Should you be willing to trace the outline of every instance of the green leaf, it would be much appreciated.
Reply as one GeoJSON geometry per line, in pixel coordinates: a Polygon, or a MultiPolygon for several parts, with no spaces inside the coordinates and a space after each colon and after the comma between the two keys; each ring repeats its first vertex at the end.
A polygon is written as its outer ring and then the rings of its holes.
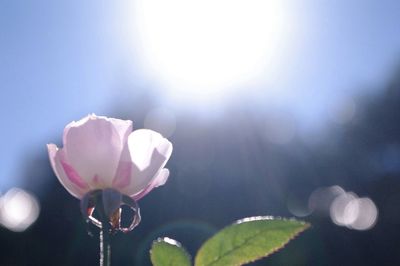
{"type": "Polygon", "coordinates": [[[150,252],[151,261],[154,266],[170,266],[168,265],[175,266],[191,266],[191,260],[190,256],[181,245],[180,243],[172,239],[168,238],[160,238],[153,242],[150,252]]]}
{"type": "Polygon", "coordinates": [[[280,249],[297,235],[307,229],[311,225],[292,219],[288,220],[279,218],[267,217],[251,217],[240,220],[233,224],[223,229],[205,242],[199,250],[194,261],[196,266],[229,266],[242,265],[270,255],[280,249]]]}

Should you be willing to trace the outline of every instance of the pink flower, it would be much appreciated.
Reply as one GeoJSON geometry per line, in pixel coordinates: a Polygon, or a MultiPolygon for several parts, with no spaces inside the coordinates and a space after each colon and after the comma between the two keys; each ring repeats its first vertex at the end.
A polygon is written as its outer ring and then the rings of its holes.
{"type": "Polygon", "coordinates": [[[154,188],[165,184],[170,172],[164,167],[172,152],[172,144],[160,134],[152,130],[140,129],[132,132],[132,121],[109,118],[102,116],[90,115],[80,120],[71,122],[64,128],[63,143],[64,147],[59,149],[56,145],[52,144],[47,145],[52,168],[61,183],[67,191],[77,198],[82,199],[87,192],[99,189],[111,188],[131,197],[135,200],[142,198],[154,188]]]}

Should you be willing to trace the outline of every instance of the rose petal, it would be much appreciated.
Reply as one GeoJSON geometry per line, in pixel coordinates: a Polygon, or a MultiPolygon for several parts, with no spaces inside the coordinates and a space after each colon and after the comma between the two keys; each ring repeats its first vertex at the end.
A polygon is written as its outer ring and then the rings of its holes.
{"type": "Polygon", "coordinates": [[[153,183],[154,187],[158,187],[164,185],[168,179],[170,173],[168,169],[166,168],[162,168],[164,169],[161,169],[157,176],[154,179],[152,183],[153,183]]]}
{"type": "Polygon", "coordinates": [[[133,163],[131,163],[131,175],[129,184],[121,188],[124,194],[129,195],[129,196],[134,195],[138,193],[147,187],[151,182],[159,171],[159,170],[165,166],[167,159],[161,154],[156,150],[154,150],[150,165],[146,169],[141,170],[133,163]]]}
{"type": "Polygon", "coordinates": [[[165,184],[168,178],[169,174],[169,170],[165,168],[164,168],[160,170],[160,171],[156,176],[150,183],[147,188],[146,188],[140,192],[134,195],[130,195],[136,200],[138,200],[140,199],[146,195],[153,189],[156,187],[158,187],[165,184]]]}
{"type": "MultiPolygon", "coordinates": [[[[56,145],[52,144],[47,145],[48,149],[49,157],[53,170],[61,184],[63,185],[70,194],[77,198],[82,198],[85,193],[87,192],[88,186],[79,186],[75,184],[68,177],[62,167],[59,157],[59,152],[62,151],[58,149],[56,145]]],[[[85,182],[82,179],[81,182],[85,182]]]]}
{"type": "Polygon", "coordinates": [[[68,124],[64,130],[64,148],[59,150],[55,145],[49,145],[49,154],[53,169],[60,181],[71,194],[81,199],[84,194],[91,190],[100,189],[115,189],[138,200],[154,188],[165,183],[169,174],[168,169],[163,169],[172,152],[172,144],[155,131],[143,129],[132,132],[132,122],[128,120],[121,120],[92,114],[78,121],[68,124]]]}
{"type": "Polygon", "coordinates": [[[132,121],[128,120],[124,120],[112,118],[109,118],[101,116],[99,117],[107,120],[112,123],[112,124],[120,136],[120,137],[123,147],[127,142],[128,137],[132,131],[132,121]]]}
{"type": "Polygon", "coordinates": [[[140,129],[131,133],[128,138],[128,144],[129,150],[131,157],[133,163],[141,170],[145,169],[151,165],[149,164],[153,164],[152,159],[154,151],[157,150],[157,152],[168,160],[171,155],[172,151],[172,144],[160,134],[152,130],[144,129],[140,129]]]}
{"type": "Polygon", "coordinates": [[[72,123],[68,125],[65,131],[64,141],[64,148],[66,159],[70,164],[79,174],[83,179],[93,187],[99,188],[110,187],[117,169],[123,147],[123,139],[127,133],[131,128],[131,124],[120,121],[116,122],[106,118],[92,115],[77,122],[72,123]]]}
{"type": "Polygon", "coordinates": [[[159,171],[164,167],[172,152],[172,144],[160,134],[155,131],[144,129],[133,131],[128,138],[128,143],[129,153],[124,155],[124,158],[120,161],[126,161],[128,156],[132,162],[131,173],[131,180],[129,184],[121,189],[126,195],[133,195],[138,193],[147,187],[159,171]]]}

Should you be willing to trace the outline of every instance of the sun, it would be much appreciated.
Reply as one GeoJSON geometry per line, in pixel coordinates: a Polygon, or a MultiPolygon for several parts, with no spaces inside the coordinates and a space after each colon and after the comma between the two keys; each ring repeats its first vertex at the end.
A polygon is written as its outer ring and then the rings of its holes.
{"type": "Polygon", "coordinates": [[[137,31],[135,36],[136,44],[140,48],[139,57],[141,64],[151,76],[155,78],[166,88],[178,96],[185,98],[208,99],[225,95],[228,91],[232,91],[237,89],[247,82],[254,82],[265,79],[268,68],[273,67],[279,54],[279,47],[285,38],[285,28],[288,22],[283,1],[253,0],[204,0],[200,1],[174,0],[167,1],[159,0],[138,0],[134,8],[134,18],[137,31]]]}

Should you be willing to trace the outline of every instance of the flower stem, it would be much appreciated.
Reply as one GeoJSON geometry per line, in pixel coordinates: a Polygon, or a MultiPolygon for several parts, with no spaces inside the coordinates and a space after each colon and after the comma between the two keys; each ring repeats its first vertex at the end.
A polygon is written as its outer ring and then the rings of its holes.
{"type": "Polygon", "coordinates": [[[111,234],[111,226],[108,215],[106,213],[103,200],[101,199],[98,203],[98,207],[101,224],[100,233],[100,262],[100,266],[110,266],[111,264],[111,240],[110,242],[111,234]]]}
{"type": "Polygon", "coordinates": [[[100,266],[110,266],[111,264],[111,252],[110,235],[109,228],[108,230],[107,226],[102,226],[101,230],[100,231],[100,266]]]}

